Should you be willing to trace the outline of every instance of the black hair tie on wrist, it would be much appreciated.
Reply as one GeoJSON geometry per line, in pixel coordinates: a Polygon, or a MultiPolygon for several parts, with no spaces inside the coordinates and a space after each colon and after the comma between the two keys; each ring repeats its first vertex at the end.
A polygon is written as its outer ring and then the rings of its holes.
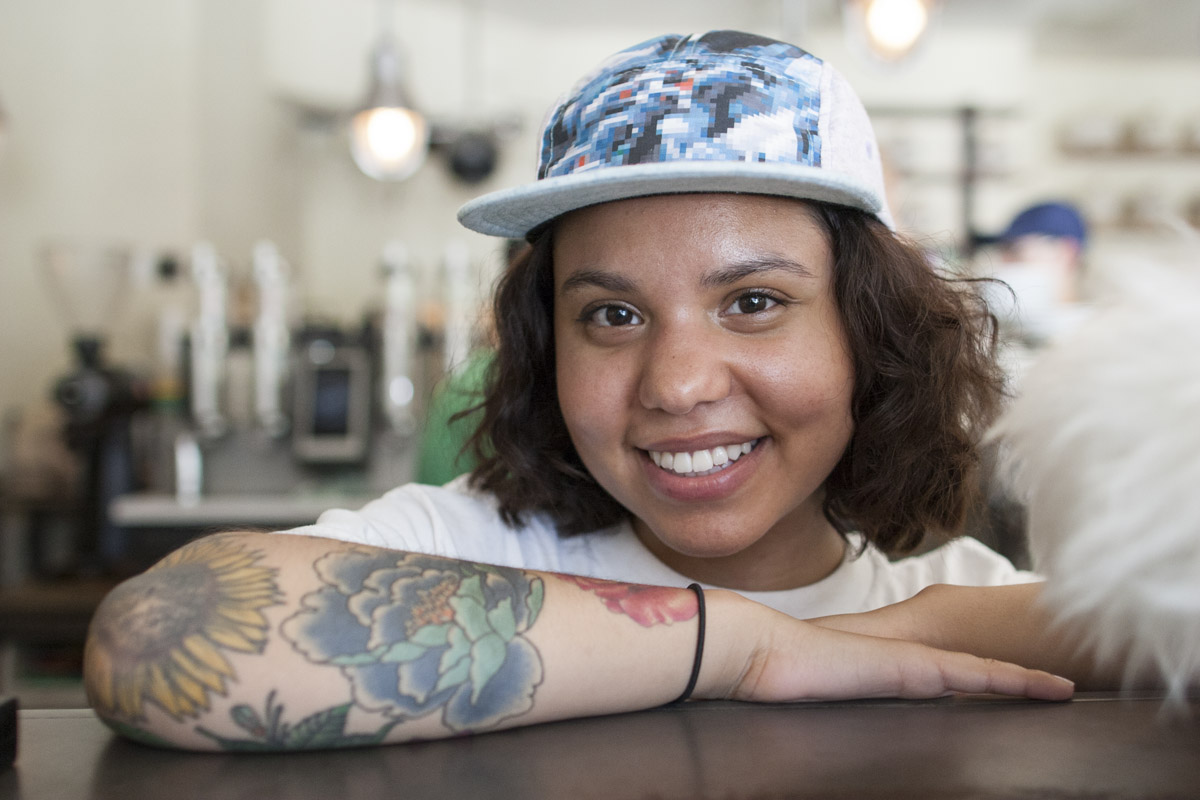
{"type": "Polygon", "coordinates": [[[693,583],[686,587],[695,593],[698,601],[698,627],[697,642],[692,670],[686,687],[683,692],[671,705],[679,704],[689,699],[696,685],[699,676],[703,655],[706,625],[706,612],[704,592],[701,586],[697,583],[693,583]]]}

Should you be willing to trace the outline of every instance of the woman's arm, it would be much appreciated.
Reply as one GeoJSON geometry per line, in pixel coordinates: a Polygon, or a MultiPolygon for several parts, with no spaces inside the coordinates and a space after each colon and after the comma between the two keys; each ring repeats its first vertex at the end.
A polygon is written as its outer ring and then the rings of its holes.
{"type": "MultiPolygon", "coordinates": [[[[146,741],[193,749],[274,750],[351,746],[471,733],[556,719],[641,709],[669,702],[681,693],[691,671],[698,629],[697,600],[690,590],[636,586],[483,565],[300,536],[232,532],[195,541],[115,589],[103,602],[90,626],[84,678],[93,707],[115,730],[146,741]]],[[[903,641],[845,633],[798,621],[728,592],[707,592],[707,643],[694,697],[767,701],[878,696],[931,697],[951,691],[994,692],[1050,699],[1069,698],[1072,686],[1047,674],[903,641]]]]}
{"type": "Polygon", "coordinates": [[[1042,583],[1036,582],[1006,586],[978,587],[939,585],[930,586],[908,600],[867,613],[832,616],[810,621],[823,627],[873,636],[894,637],[989,658],[1018,663],[1071,678],[1080,688],[1094,690],[1121,688],[1132,676],[1123,674],[1123,664],[1099,664],[1076,635],[1055,624],[1051,614],[1041,601],[1042,583]]]}

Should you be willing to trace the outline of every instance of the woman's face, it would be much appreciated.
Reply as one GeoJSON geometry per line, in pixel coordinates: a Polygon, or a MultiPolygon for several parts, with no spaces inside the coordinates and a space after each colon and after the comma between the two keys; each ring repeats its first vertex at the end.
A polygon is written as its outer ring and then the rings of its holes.
{"type": "Polygon", "coordinates": [[[662,561],[691,577],[737,588],[779,588],[817,580],[833,569],[841,558],[841,541],[821,512],[821,487],[851,438],[852,363],[832,288],[832,258],[826,234],[805,204],[791,199],[729,194],[688,194],[617,201],[573,212],[557,225],[554,242],[555,328],[559,402],[573,443],[592,476],[632,514],[638,535],[662,561]]]}

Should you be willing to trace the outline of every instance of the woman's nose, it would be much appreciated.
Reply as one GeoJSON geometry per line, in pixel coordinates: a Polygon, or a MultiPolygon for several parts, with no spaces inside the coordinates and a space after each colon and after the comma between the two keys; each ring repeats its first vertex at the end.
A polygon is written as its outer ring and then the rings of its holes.
{"type": "Polygon", "coordinates": [[[731,391],[732,381],[727,354],[719,334],[703,330],[704,325],[665,325],[655,331],[648,346],[642,352],[641,376],[638,397],[644,407],[678,415],[686,414],[699,405],[724,399],[731,391]]]}

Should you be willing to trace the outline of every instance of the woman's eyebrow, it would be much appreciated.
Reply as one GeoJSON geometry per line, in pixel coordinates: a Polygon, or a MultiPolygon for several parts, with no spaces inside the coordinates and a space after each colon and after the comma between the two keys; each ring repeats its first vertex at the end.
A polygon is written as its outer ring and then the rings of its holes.
{"type": "Polygon", "coordinates": [[[808,266],[782,256],[769,255],[744,260],[725,265],[705,275],[701,282],[708,288],[718,288],[738,282],[745,278],[761,273],[775,271],[784,271],[805,279],[814,279],[818,276],[808,266]]]}
{"type": "Polygon", "coordinates": [[[621,275],[615,273],[597,269],[581,269],[565,279],[559,289],[559,296],[588,287],[593,287],[616,293],[623,292],[631,292],[635,287],[633,281],[621,275]]]}
{"type": "MultiPolygon", "coordinates": [[[[718,288],[733,284],[747,277],[766,272],[783,271],[811,280],[817,277],[811,269],[800,263],[782,256],[769,255],[742,260],[728,264],[710,272],[703,277],[702,284],[705,288],[718,288]]],[[[577,271],[565,279],[559,290],[560,297],[584,288],[596,288],[615,293],[632,292],[636,287],[634,281],[620,274],[600,269],[585,268],[577,271]]]]}

